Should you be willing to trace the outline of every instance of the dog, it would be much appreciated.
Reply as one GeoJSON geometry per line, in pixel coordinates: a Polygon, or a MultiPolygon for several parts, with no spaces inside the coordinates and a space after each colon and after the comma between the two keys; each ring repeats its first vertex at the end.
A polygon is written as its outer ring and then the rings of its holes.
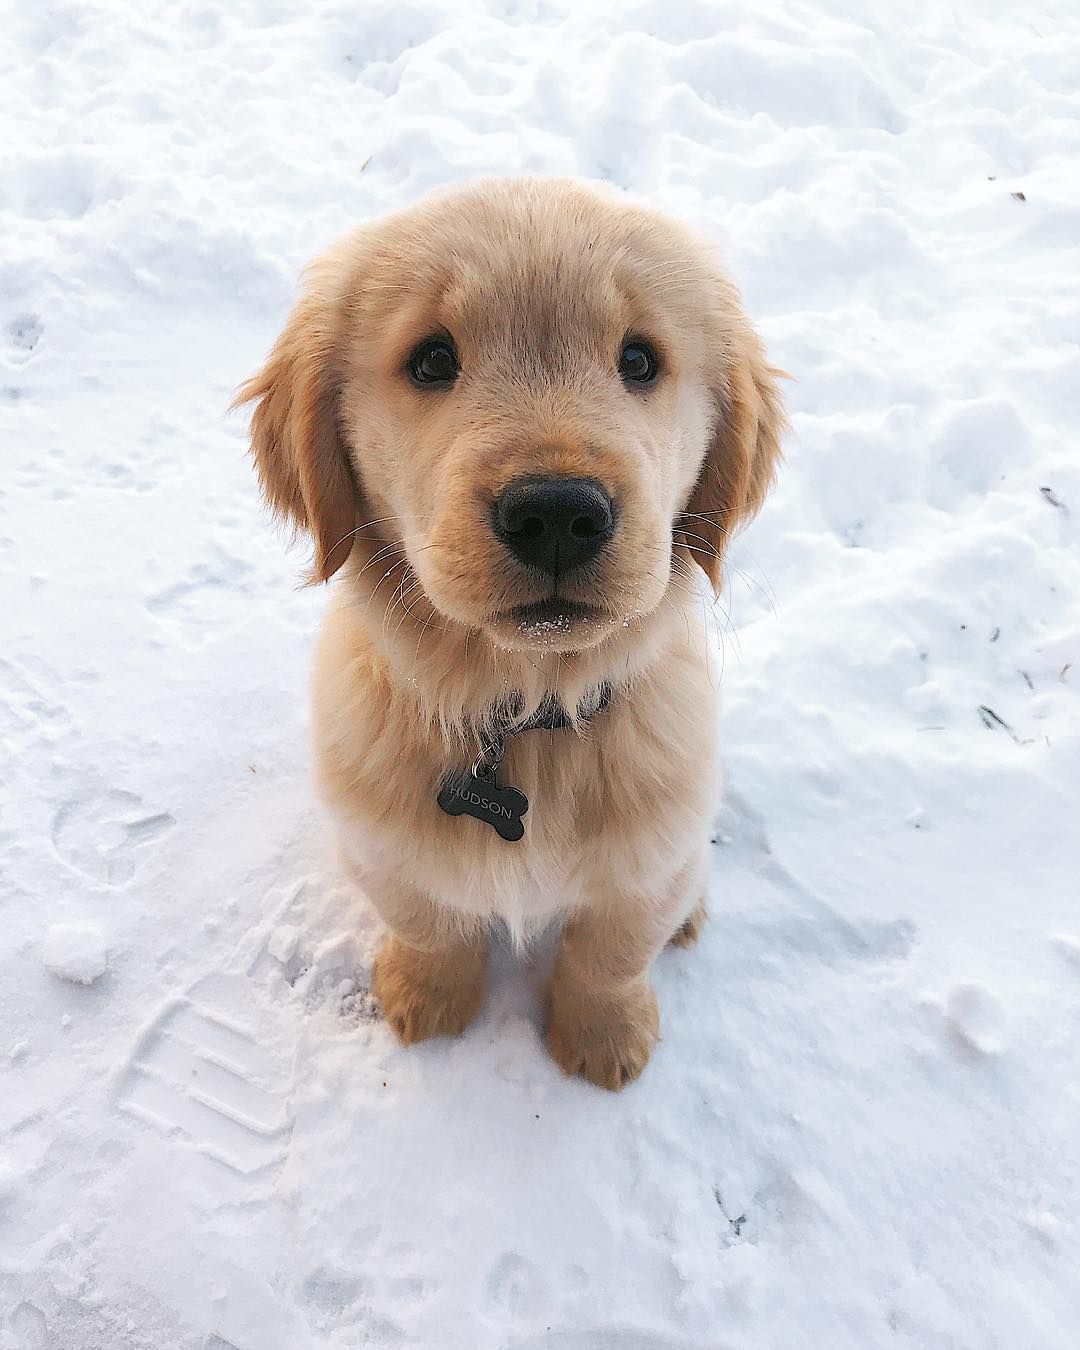
{"type": "Polygon", "coordinates": [[[606,190],[573,180],[486,180],[443,192],[354,231],[310,267],[301,296],[261,371],[239,390],[237,405],[250,404],[253,460],[270,506],[315,545],[310,581],[337,579],[316,655],[313,722],[317,776],[347,868],[388,928],[374,966],[373,989],[389,1025],[404,1044],[464,1031],[485,1000],[486,947],[493,920],[503,919],[519,941],[562,920],[546,1009],[545,1044],[562,1070],[613,1090],[639,1077],[658,1038],[659,1018],[649,968],[666,943],[691,944],[703,923],[710,828],[718,793],[715,680],[704,598],[719,587],[726,543],[763,503],[779,461],[784,418],[777,377],[729,279],[690,229],[606,190]]]}

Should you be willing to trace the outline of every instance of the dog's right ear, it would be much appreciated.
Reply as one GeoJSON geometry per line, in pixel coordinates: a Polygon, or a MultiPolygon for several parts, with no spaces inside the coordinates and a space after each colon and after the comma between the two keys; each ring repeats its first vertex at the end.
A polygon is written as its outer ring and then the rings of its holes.
{"type": "Polygon", "coordinates": [[[360,506],[358,486],[342,435],[339,406],[340,386],[339,357],[344,318],[339,266],[317,263],[307,276],[304,291],[262,369],[239,389],[231,407],[255,403],[250,432],[252,453],[265,496],[276,513],[299,530],[310,532],[316,548],[309,581],[326,581],[343,565],[351,551],[360,506]]]}

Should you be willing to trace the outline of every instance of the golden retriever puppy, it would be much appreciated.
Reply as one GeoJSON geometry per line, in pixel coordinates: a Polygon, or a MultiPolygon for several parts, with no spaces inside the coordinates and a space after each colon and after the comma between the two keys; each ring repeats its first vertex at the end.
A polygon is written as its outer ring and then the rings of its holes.
{"type": "Polygon", "coordinates": [[[546,1012],[546,1045],[563,1070],[615,1090],[641,1074],[659,1032],[649,967],[667,941],[692,942],[703,919],[708,845],[718,786],[714,738],[716,657],[708,651],[704,578],[718,587],[726,541],[762,503],[777,464],[783,419],[775,378],[732,284],[688,229],[605,191],[573,181],[507,179],[447,191],[350,234],[311,267],[303,294],[263,368],[237,396],[253,403],[252,447],[263,490],[277,513],[314,539],[313,580],[338,579],[316,658],[314,717],[318,777],[350,871],[389,929],[376,961],[373,986],[388,1022],[404,1044],[464,1030],[482,1007],[490,921],[501,918],[519,938],[563,919],[546,1012]]]}

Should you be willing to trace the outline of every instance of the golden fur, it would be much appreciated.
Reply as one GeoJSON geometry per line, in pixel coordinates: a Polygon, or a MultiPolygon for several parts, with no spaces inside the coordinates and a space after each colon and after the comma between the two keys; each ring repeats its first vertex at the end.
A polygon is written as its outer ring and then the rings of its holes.
{"type": "Polygon", "coordinates": [[[548,1005],[547,1046],[563,1069],[615,1089],[641,1073],[659,1029],[648,968],[668,939],[691,942],[701,924],[710,821],[715,801],[714,702],[699,567],[718,588],[724,547],[733,529],[760,507],[775,472],[783,419],[775,378],[732,286],[706,248],[684,227],[587,185],[563,180],[487,181],[439,195],[351,234],[320,259],[263,370],[242,389],[237,402],[255,401],[251,442],[262,487],[275,510],[314,539],[313,580],[341,573],[317,654],[314,696],[317,770],[350,870],[391,930],[376,962],[375,989],[390,1024],[405,1043],[464,1029],[483,1003],[486,925],[502,917],[519,937],[565,916],[548,1005]],[[619,526],[594,568],[560,595],[599,607],[599,614],[560,625],[520,623],[508,611],[544,597],[490,528],[491,502],[511,479],[536,474],[598,478],[619,503],[619,526]],[[610,706],[575,729],[512,736],[500,778],[529,797],[525,839],[509,845],[484,823],[443,814],[434,800],[445,773],[472,760],[495,707],[520,694],[526,715],[554,693],[570,711],[604,680],[616,686],[610,706]],[[449,390],[417,389],[404,372],[411,351],[433,333],[453,336],[463,373],[449,390]],[[616,372],[622,342],[631,334],[647,338],[660,355],[661,377],[646,390],[627,389],[616,372]]]}

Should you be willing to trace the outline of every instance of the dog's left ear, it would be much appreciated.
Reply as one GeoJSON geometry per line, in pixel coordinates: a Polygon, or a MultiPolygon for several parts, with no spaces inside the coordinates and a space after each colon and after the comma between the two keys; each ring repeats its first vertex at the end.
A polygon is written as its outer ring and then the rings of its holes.
{"type": "Polygon", "coordinates": [[[262,369],[241,387],[231,406],[255,402],[251,423],[251,449],[264,494],[276,514],[313,538],[315,551],[309,579],[313,582],[326,581],[341,567],[351,553],[359,509],[359,489],[343,437],[339,405],[341,379],[338,366],[344,320],[340,266],[331,254],[309,269],[304,290],[262,369]]]}
{"type": "Polygon", "coordinates": [[[702,469],[685,514],[678,518],[675,541],[683,543],[708,576],[715,592],[720,590],[722,576],[722,561],[726,545],[739,526],[751,519],[761,507],[772,483],[781,455],[781,439],[786,422],[777,381],[784,373],[768,365],[760,339],[747,326],[726,344],[726,378],[715,391],[716,419],[702,469]]]}

